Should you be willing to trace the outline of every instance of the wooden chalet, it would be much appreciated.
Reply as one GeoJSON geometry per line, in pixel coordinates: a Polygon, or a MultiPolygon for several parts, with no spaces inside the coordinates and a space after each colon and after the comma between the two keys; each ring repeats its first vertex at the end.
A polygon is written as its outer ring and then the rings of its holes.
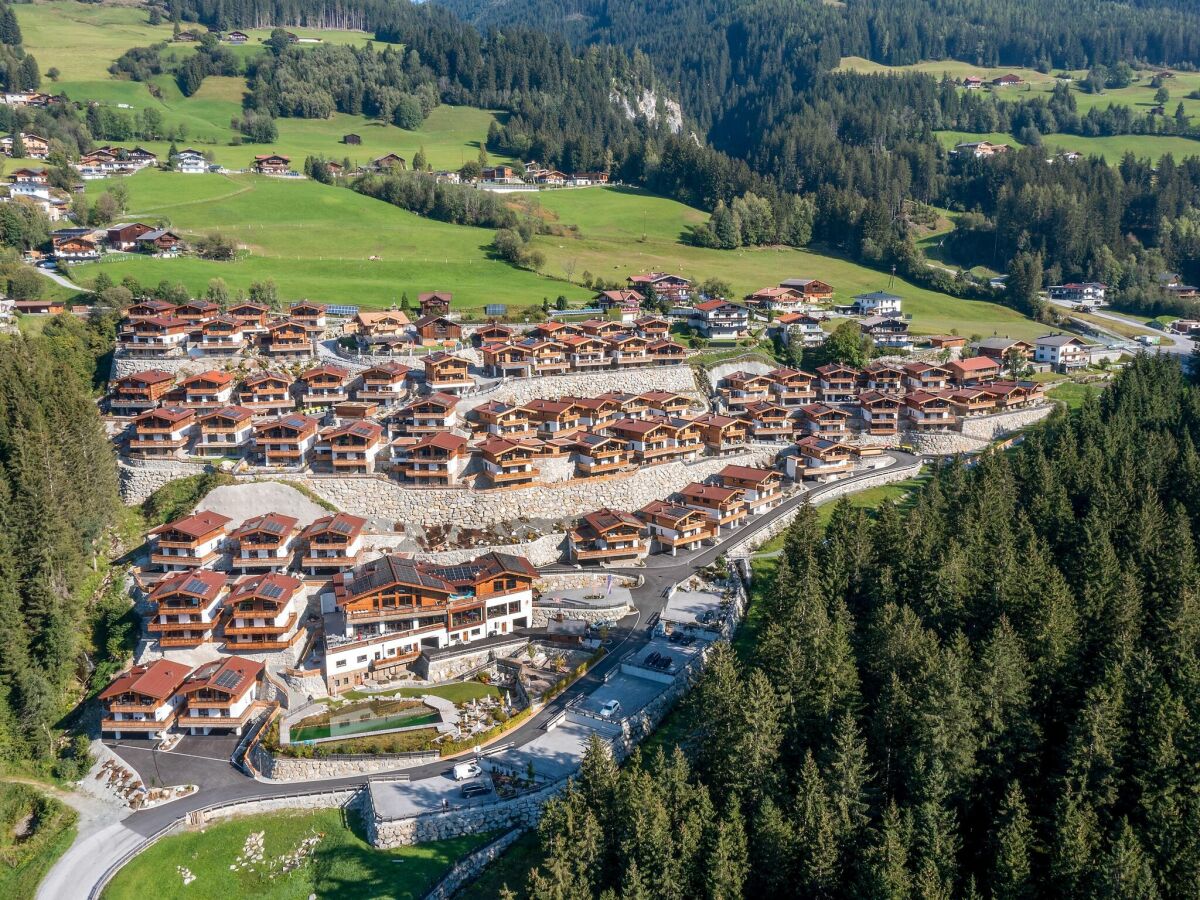
{"type": "Polygon", "coordinates": [[[246,329],[242,321],[235,317],[227,315],[220,315],[204,322],[200,327],[198,340],[193,341],[193,346],[201,355],[209,357],[227,357],[241,353],[246,345],[246,329]]]}
{"type": "Polygon", "coordinates": [[[458,427],[460,420],[457,410],[458,398],[451,394],[437,392],[416,398],[410,403],[398,410],[392,420],[393,432],[416,436],[445,431],[458,427]]]}
{"type": "Polygon", "coordinates": [[[620,334],[604,339],[609,349],[609,355],[616,367],[630,367],[646,365],[653,362],[649,351],[650,341],[645,338],[632,334],[620,334]]]}
{"type": "Polygon", "coordinates": [[[955,386],[962,387],[973,386],[1000,378],[1004,362],[985,356],[976,356],[957,360],[947,363],[945,367],[949,374],[950,380],[955,386]]]}
{"type": "Polygon", "coordinates": [[[584,477],[591,477],[616,473],[621,471],[630,463],[631,454],[626,442],[616,437],[589,432],[577,434],[575,447],[577,472],[584,477]]]}
{"type": "Polygon", "coordinates": [[[899,393],[904,389],[905,371],[903,367],[881,362],[872,362],[867,365],[860,374],[860,385],[866,389],[886,393],[899,393]]]}
{"type": "Polygon", "coordinates": [[[118,415],[129,415],[157,407],[175,385],[175,374],[164,370],[150,369],[125,375],[113,382],[109,393],[108,404],[110,411],[118,415]]]}
{"type": "Polygon", "coordinates": [[[658,316],[647,316],[636,319],[632,324],[634,332],[647,339],[652,340],[668,339],[670,332],[670,322],[665,318],[658,316]]]}
{"type": "Polygon", "coordinates": [[[846,435],[849,413],[839,407],[833,407],[823,403],[817,403],[804,406],[799,409],[800,430],[815,436],[840,438],[846,435]]]}
{"type": "Polygon", "coordinates": [[[355,391],[355,398],[361,401],[372,401],[383,404],[387,404],[397,402],[406,395],[410,370],[408,366],[395,362],[380,363],[360,372],[360,385],[355,391]]]}
{"type": "Polygon", "coordinates": [[[227,314],[239,321],[247,332],[256,332],[265,330],[270,316],[270,310],[266,305],[245,301],[234,304],[227,309],[227,314]]]}
{"type": "Polygon", "coordinates": [[[177,724],[194,735],[222,732],[240,734],[257,710],[257,702],[265,680],[265,667],[263,663],[236,657],[226,657],[202,665],[192,672],[180,689],[187,699],[184,711],[177,724]]]}
{"type": "Polygon", "coordinates": [[[327,320],[327,308],[324,304],[316,303],[306,300],[302,300],[290,305],[288,309],[288,317],[292,320],[300,323],[311,331],[322,331],[326,328],[327,320]]]}
{"type": "Polygon", "coordinates": [[[946,368],[922,362],[911,362],[903,365],[904,374],[904,387],[910,391],[938,391],[947,387],[951,373],[946,368]]]}
{"type": "Polygon", "coordinates": [[[335,514],[321,517],[315,520],[304,529],[300,537],[301,553],[301,567],[312,575],[333,570],[341,570],[358,564],[363,550],[362,532],[367,521],[363,518],[340,512],[335,514]]]}
{"type": "Polygon", "coordinates": [[[469,363],[467,359],[442,352],[434,352],[424,358],[425,383],[430,390],[456,394],[475,388],[475,382],[469,372],[469,363]]]}
{"type": "Polygon", "coordinates": [[[952,390],[947,394],[952,410],[956,417],[965,417],[990,414],[996,411],[997,405],[996,395],[984,387],[961,387],[952,390]]]}
{"type": "Polygon", "coordinates": [[[231,563],[233,570],[244,572],[283,571],[291,567],[300,532],[297,518],[272,512],[254,516],[244,521],[230,534],[229,539],[232,546],[231,563]]]}
{"type": "Polygon", "coordinates": [[[790,441],[795,437],[796,421],[791,410],[783,405],[772,402],[758,402],[747,405],[743,411],[744,418],[749,424],[751,435],[756,441],[790,441]]]}
{"type": "Polygon", "coordinates": [[[566,359],[572,371],[592,371],[610,367],[612,363],[609,353],[609,345],[603,340],[597,337],[588,335],[563,335],[555,342],[564,349],[566,359]]]}
{"type": "Polygon", "coordinates": [[[579,409],[579,426],[598,431],[622,416],[620,405],[610,398],[598,397],[585,397],[568,396],[560,398],[564,402],[572,403],[579,409]]]}
{"type": "Polygon", "coordinates": [[[782,487],[783,477],[777,470],[737,465],[727,465],[716,476],[716,483],[721,487],[738,490],[742,492],[748,514],[755,515],[768,511],[780,505],[783,499],[782,487]]]}
{"type": "Polygon", "coordinates": [[[715,540],[718,527],[706,512],[681,504],[656,499],[636,512],[636,516],[647,524],[650,531],[652,547],[675,556],[679,550],[690,551],[698,548],[706,541],[711,542],[715,540]]]}
{"type": "Polygon", "coordinates": [[[226,618],[223,632],[226,650],[233,653],[274,651],[288,649],[306,634],[298,625],[304,609],[304,585],[301,580],[279,572],[243,576],[234,584],[225,599],[226,618]]]}
{"type": "Polygon", "coordinates": [[[734,412],[741,411],[748,404],[770,400],[772,390],[772,381],[768,376],[742,371],[736,371],[724,377],[716,392],[729,410],[734,412]]]}
{"type": "Polygon", "coordinates": [[[1026,341],[1004,337],[993,337],[980,340],[974,346],[977,355],[985,356],[1006,363],[1009,357],[1010,353],[1023,360],[1027,361],[1033,358],[1035,351],[1034,345],[1026,341]]]}
{"type": "Polygon", "coordinates": [[[451,292],[436,291],[418,294],[418,308],[422,317],[437,316],[448,316],[451,310],[453,294],[451,292]]]}
{"type": "Polygon", "coordinates": [[[313,352],[313,340],[308,328],[302,323],[290,320],[284,320],[267,325],[265,333],[262,338],[262,351],[271,357],[281,357],[310,356],[313,352]]]}
{"type": "Polygon", "coordinates": [[[402,310],[386,310],[384,311],[360,311],[342,327],[347,334],[358,335],[360,339],[368,343],[384,338],[402,337],[408,334],[411,324],[409,318],[402,310]]]}
{"type": "Polygon", "coordinates": [[[173,315],[176,305],[169,302],[153,299],[139,301],[129,306],[125,311],[125,320],[130,323],[147,318],[162,317],[169,317],[173,315]]]}
{"type": "Polygon", "coordinates": [[[744,447],[749,439],[750,425],[745,419],[729,417],[713,413],[709,413],[696,417],[692,422],[700,431],[704,445],[714,452],[725,452],[744,447]]]}
{"type": "Polygon", "coordinates": [[[274,372],[259,372],[248,375],[238,388],[238,403],[253,410],[258,414],[281,414],[293,408],[294,404],[291,393],[292,381],[290,376],[274,372]]]}
{"type": "Polygon", "coordinates": [[[955,417],[950,400],[940,392],[936,394],[921,390],[910,390],[904,397],[903,413],[909,427],[921,431],[932,431],[947,430],[955,424],[955,417]]]}
{"type": "Polygon", "coordinates": [[[618,322],[608,319],[588,319],[578,324],[584,336],[607,338],[626,333],[626,327],[618,322]]]}
{"type": "Polygon", "coordinates": [[[185,571],[209,566],[219,559],[221,547],[226,537],[229,517],[210,511],[200,511],[152,529],[147,533],[150,546],[150,564],[165,572],[185,571]]]}
{"type": "Polygon", "coordinates": [[[232,373],[219,370],[208,370],[187,377],[179,382],[179,387],[184,393],[184,405],[199,410],[204,410],[228,404],[232,398],[234,386],[234,378],[232,373]]]}
{"type": "Polygon", "coordinates": [[[186,408],[165,406],[140,413],[132,420],[127,445],[127,452],[132,457],[149,459],[156,458],[170,458],[180,456],[188,444],[196,418],[195,410],[186,408]]]}
{"type": "Polygon", "coordinates": [[[538,376],[544,376],[564,374],[569,370],[570,366],[565,346],[557,341],[538,338],[533,338],[520,342],[527,353],[527,359],[531,373],[538,376]]]}
{"type": "Polygon", "coordinates": [[[474,409],[475,418],[485,433],[514,440],[533,437],[536,430],[530,419],[529,412],[523,407],[506,403],[496,400],[492,400],[474,409]]]}
{"type": "Polygon", "coordinates": [[[583,409],[571,400],[557,400],[535,399],[525,405],[531,421],[542,436],[550,437],[569,434],[581,427],[583,409]]]}
{"type": "Polygon", "coordinates": [[[422,344],[427,346],[462,341],[463,331],[460,325],[441,315],[431,315],[422,317],[415,322],[413,326],[422,344]]]}
{"type": "Polygon", "coordinates": [[[515,331],[510,327],[493,320],[474,330],[471,335],[471,342],[474,347],[479,348],[491,343],[503,343],[512,339],[515,331]]]}
{"type": "Polygon", "coordinates": [[[317,418],[298,414],[289,414],[255,424],[254,448],[265,465],[294,468],[304,466],[308,461],[315,447],[320,422],[317,418]]]}
{"type": "Polygon", "coordinates": [[[414,444],[405,448],[399,458],[393,452],[394,470],[399,477],[414,484],[435,487],[450,487],[459,483],[469,457],[467,439],[452,432],[441,431],[421,436],[414,444]]]}
{"type": "Polygon", "coordinates": [[[257,174],[277,176],[290,174],[291,166],[290,157],[279,154],[267,154],[263,155],[255,155],[250,168],[257,174]]]}
{"type": "Polygon", "coordinates": [[[640,518],[626,512],[605,508],[586,514],[581,518],[576,528],[568,533],[568,558],[578,562],[610,562],[620,560],[626,561],[643,559],[649,552],[649,528],[640,518]]]}
{"type": "Polygon", "coordinates": [[[692,402],[688,397],[674,392],[653,390],[643,392],[639,395],[645,402],[649,413],[653,415],[671,417],[684,415],[690,410],[692,402]]]}
{"type": "Polygon", "coordinates": [[[896,395],[875,390],[865,390],[859,394],[859,412],[868,434],[875,435],[893,435],[898,432],[902,400],[896,395]]]}
{"type": "Polygon", "coordinates": [[[153,740],[163,740],[176,721],[184,698],[177,692],[191,670],[186,664],[160,658],[148,664],[137,665],[117,676],[99,695],[103,711],[100,726],[101,736],[117,739],[127,736],[143,737],[153,740]]]}
{"type": "Polygon", "coordinates": [[[796,278],[786,280],[780,283],[780,287],[798,292],[806,302],[817,303],[827,303],[833,300],[834,290],[832,286],[818,279],[810,278],[796,278]]]}
{"type": "Polygon", "coordinates": [[[859,374],[856,369],[837,363],[831,363],[817,368],[819,397],[822,403],[849,403],[855,399],[859,374]]]}
{"type": "Polygon", "coordinates": [[[169,575],[158,581],[149,594],[148,601],[153,610],[146,623],[146,629],[163,648],[196,647],[213,641],[215,630],[221,619],[221,602],[226,592],[226,579],[222,573],[205,569],[192,572],[179,572],[169,575]]]}
{"type": "Polygon", "coordinates": [[[671,303],[682,303],[691,299],[692,283],[684,277],[666,273],[651,272],[629,276],[628,283],[631,290],[636,292],[646,299],[653,297],[659,298],[671,303]]]}
{"type": "Polygon", "coordinates": [[[180,356],[187,344],[190,328],[187,323],[172,316],[152,316],[129,322],[118,338],[118,346],[126,355],[144,357],[180,356]]]}
{"type": "Polygon", "coordinates": [[[297,383],[300,393],[301,405],[307,407],[327,407],[349,399],[350,387],[354,377],[349,369],[335,364],[324,363],[306,370],[299,375],[297,383]]]}
{"type": "Polygon", "coordinates": [[[736,528],[743,524],[747,515],[747,510],[743,490],[736,488],[731,488],[706,483],[694,482],[687,485],[679,491],[680,502],[685,506],[704,513],[716,524],[718,533],[723,530],[736,528]]]}
{"type": "Polygon", "coordinates": [[[647,354],[649,361],[657,365],[671,365],[683,363],[687,359],[688,351],[684,346],[673,340],[661,339],[651,339],[647,349],[647,354]]]}
{"type": "Polygon", "coordinates": [[[637,419],[644,418],[649,415],[648,404],[641,395],[617,391],[610,391],[601,394],[600,398],[614,401],[619,405],[623,417],[637,419]]]}
{"type": "Polygon", "coordinates": [[[796,454],[785,457],[785,464],[788,476],[797,481],[809,479],[821,482],[831,481],[843,477],[852,471],[851,449],[839,441],[813,435],[809,435],[799,440],[796,445],[796,454]]]}
{"type": "Polygon", "coordinates": [[[493,487],[504,487],[531,483],[538,475],[540,470],[533,465],[535,450],[528,445],[519,441],[493,435],[478,446],[485,475],[493,487]]]}
{"type": "Polygon", "coordinates": [[[377,458],[386,445],[383,426],[376,422],[364,419],[358,419],[339,425],[334,425],[320,432],[316,446],[316,457],[330,465],[335,473],[367,474],[375,470],[377,458]]]}
{"type": "Polygon", "coordinates": [[[253,424],[254,412],[246,407],[222,405],[202,413],[198,416],[194,452],[196,456],[219,457],[240,457],[247,453],[252,444],[254,431],[253,424]]]}
{"type": "Polygon", "coordinates": [[[151,226],[137,222],[132,223],[122,223],[110,226],[106,229],[105,234],[106,243],[111,250],[126,251],[136,249],[136,242],[138,237],[155,229],[151,226]]]}

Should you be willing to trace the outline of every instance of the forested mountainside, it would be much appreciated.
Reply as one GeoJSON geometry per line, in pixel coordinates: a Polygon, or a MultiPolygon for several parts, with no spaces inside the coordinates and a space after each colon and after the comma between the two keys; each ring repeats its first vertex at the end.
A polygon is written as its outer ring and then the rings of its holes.
{"type": "Polygon", "coordinates": [[[517,889],[529,897],[992,898],[1193,898],[1200,884],[1200,574],[1195,537],[1200,520],[1200,388],[1185,383],[1176,361],[1139,357],[1100,398],[1031,432],[1016,450],[987,454],[975,468],[942,467],[907,513],[886,504],[875,517],[842,501],[824,534],[810,508],[790,527],[773,586],[757,614],[764,630],[745,660],[721,648],[679,716],[687,757],[652,754],[616,770],[603,752],[591,752],[576,786],[548,805],[540,830],[547,862],[517,889]]]}
{"type": "MultiPolygon", "coordinates": [[[[112,326],[93,327],[69,315],[50,320],[38,337],[0,337],[0,623],[5,635],[0,660],[0,767],[45,764],[74,751],[59,745],[55,730],[62,716],[78,700],[99,659],[89,656],[97,622],[106,616],[120,618],[123,606],[112,609],[94,603],[112,546],[108,543],[119,512],[115,458],[91,395],[92,381],[98,358],[111,349],[112,326]]],[[[77,763],[69,758],[64,773],[77,763]]]]}

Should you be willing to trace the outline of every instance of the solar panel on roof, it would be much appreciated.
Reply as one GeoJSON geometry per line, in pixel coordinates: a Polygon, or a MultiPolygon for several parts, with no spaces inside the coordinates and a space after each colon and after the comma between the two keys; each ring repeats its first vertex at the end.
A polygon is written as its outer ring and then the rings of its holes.
{"type": "Polygon", "coordinates": [[[261,526],[262,530],[275,535],[279,535],[283,533],[284,529],[281,523],[270,521],[266,521],[261,526]]]}
{"type": "Polygon", "coordinates": [[[185,592],[203,594],[208,590],[208,586],[206,582],[197,578],[191,578],[184,586],[182,590],[185,592]]]}
{"type": "Polygon", "coordinates": [[[281,597],[284,592],[282,587],[279,584],[269,583],[260,587],[260,593],[264,596],[273,599],[281,597]]]}
{"type": "Polygon", "coordinates": [[[505,316],[507,313],[507,304],[487,304],[485,307],[485,315],[490,317],[499,316],[505,316]]]}
{"type": "Polygon", "coordinates": [[[354,530],[349,523],[342,521],[334,521],[331,525],[331,530],[340,534],[348,535],[354,530]]]}
{"type": "Polygon", "coordinates": [[[359,311],[359,307],[355,305],[328,305],[325,310],[329,315],[336,316],[346,316],[351,317],[356,315],[359,311]]]}
{"type": "Polygon", "coordinates": [[[240,672],[233,670],[225,670],[218,675],[214,683],[218,687],[226,689],[234,689],[240,684],[242,677],[240,672]]]}

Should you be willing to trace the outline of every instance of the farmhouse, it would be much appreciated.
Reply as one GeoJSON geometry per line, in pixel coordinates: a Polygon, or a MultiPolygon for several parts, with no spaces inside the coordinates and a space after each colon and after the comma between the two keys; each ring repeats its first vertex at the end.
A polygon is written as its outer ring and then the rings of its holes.
{"type": "Polygon", "coordinates": [[[631,290],[638,292],[646,299],[654,297],[673,303],[684,303],[690,299],[692,286],[690,281],[684,277],[666,273],[651,272],[629,276],[627,280],[631,290]]]}
{"type": "Polygon", "coordinates": [[[799,292],[806,301],[819,303],[831,301],[835,292],[832,286],[818,279],[810,278],[795,278],[781,281],[778,287],[799,292]]]}
{"type": "Polygon", "coordinates": [[[414,326],[422,344],[429,345],[450,342],[456,342],[462,339],[462,328],[456,323],[441,315],[429,315],[418,319],[414,326]]]}
{"type": "Polygon", "coordinates": [[[264,155],[257,155],[252,162],[251,169],[257,174],[277,176],[286,175],[290,173],[290,157],[278,154],[268,154],[264,155]]]}
{"type": "Polygon", "coordinates": [[[1090,308],[1098,308],[1104,305],[1108,285],[1101,283],[1090,282],[1088,283],[1069,283],[1049,286],[1048,291],[1050,299],[1071,303],[1090,308]]]}
{"type": "Polygon", "coordinates": [[[851,309],[854,314],[866,316],[899,316],[901,312],[902,298],[883,290],[854,296],[851,309]]]}

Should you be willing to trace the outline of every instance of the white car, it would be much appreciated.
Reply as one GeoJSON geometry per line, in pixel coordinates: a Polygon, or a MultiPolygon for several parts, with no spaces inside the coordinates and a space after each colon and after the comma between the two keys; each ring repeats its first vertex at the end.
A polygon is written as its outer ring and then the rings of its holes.
{"type": "Polygon", "coordinates": [[[456,764],[453,768],[453,777],[455,781],[461,781],[477,777],[482,774],[482,770],[478,763],[472,762],[456,764]]]}
{"type": "Polygon", "coordinates": [[[611,718],[620,712],[621,706],[620,702],[616,698],[605,703],[601,708],[600,715],[606,718],[611,718]]]}

